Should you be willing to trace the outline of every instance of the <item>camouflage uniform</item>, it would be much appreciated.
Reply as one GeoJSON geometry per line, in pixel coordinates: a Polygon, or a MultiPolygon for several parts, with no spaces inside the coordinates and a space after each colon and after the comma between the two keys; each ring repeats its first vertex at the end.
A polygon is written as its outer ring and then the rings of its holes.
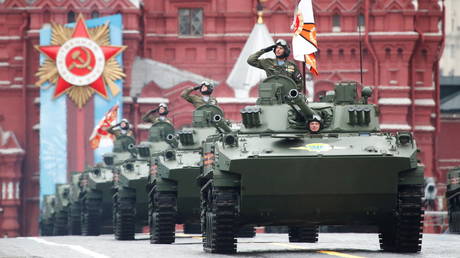
{"type": "Polygon", "coordinates": [[[276,59],[270,58],[259,59],[260,56],[267,52],[263,51],[265,50],[261,50],[249,56],[247,60],[248,64],[255,67],[262,69],[266,72],[268,78],[269,77],[275,75],[283,75],[288,77],[292,79],[296,82],[297,88],[301,92],[304,86],[302,75],[299,70],[296,63],[292,61],[286,60],[283,65],[278,65],[276,59]]]}
{"type": "Polygon", "coordinates": [[[194,105],[195,108],[197,108],[204,105],[209,104],[213,105],[217,105],[217,100],[214,98],[210,96],[208,101],[206,101],[201,97],[197,95],[194,95],[190,94],[190,93],[195,90],[192,88],[187,88],[182,92],[181,97],[187,101],[194,105]]]}

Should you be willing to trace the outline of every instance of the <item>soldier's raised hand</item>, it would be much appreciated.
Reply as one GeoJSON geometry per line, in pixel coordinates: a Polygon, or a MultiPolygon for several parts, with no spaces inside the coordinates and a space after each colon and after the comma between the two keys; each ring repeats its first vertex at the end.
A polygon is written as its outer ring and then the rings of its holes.
{"type": "Polygon", "coordinates": [[[272,45],[268,47],[263,49],[264,52],[269,52],[274,50],[276,46],[276,44],[275,44],[273,45],[272,45]]]}

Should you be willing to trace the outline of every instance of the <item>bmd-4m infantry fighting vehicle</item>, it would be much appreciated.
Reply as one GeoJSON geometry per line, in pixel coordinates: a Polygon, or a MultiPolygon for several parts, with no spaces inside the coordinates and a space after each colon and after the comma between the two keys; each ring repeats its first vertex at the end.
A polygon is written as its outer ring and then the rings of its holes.
{"type": "Polygon", "coordinates": [[[165,149],[171,148],[170,144],[165,141],[166,135],[174,133],[174,129],[172,125],[166,122],[161,121],[153,124],[149,130],[149,137],[148,142],[143,142],[136,148],[134,145],[134,138],[125,135],[126,139],[116,139],[113,153],[105,155],[104,162],[108,165],[113,167],[115,192],[113,196],[113,221],[115,238],[119,240],[129,240],[134,239],[135,231],[140,231],[144,225],[148,225],[148,200],[146,192],[145,193],[150,169],[149,165],[152,157],[155,157],[165,149]],[[117,147],[117,141],[124,141],[123,144],[119,143],[120,147],[117,147]]]}
{"type": "MultiPolygon", "coordinates": [[[[304,96],[297,91],[294,81],[286,77],[274,76],[266,79],[259,87],[259,98],[256,106],[250,106],[240,110],[244,127],[238,131],[225,131],[218,137],[211,135],[203,145],[203,171],[200,177],[201,182],[203,243],[205,251],[220,253],[236,253],[235,228],[244,225],[289,226],[289,242],[318,242],[318,225],[375,225],[379,227],[381,248],[386,251],[403,252],[419,252],[421,247],[423,167],[417,164],[417,147],[413,136],[407,132],[393,134],[380,132],[377,107],[366,102],[371,93],[371,88],[363,88],[362,98],[358,99],[356,82],[343,82],[336,85],[333,102],[306,103],[304,96]],[[306,122],[320,115],[321,129],[319,133],[309,133],[306,122]]],[[[219,124],[220,117],[215,116],[214,121],[219,124]]]]}
{"type": "Polygon", "coordinates": [[[91,236],[98,235],[102,233],[112,233],[112,206],[113,184],[113,176],[112,169],[99,164],[94,167],[88,168],[85,174],[85,180],[86,180],[84,189],[81,195],[81,230],[83,235],[91,236]]]}
{"type": "Polygon", "coordinates": [[[40,235],[45,236],[52,236],[53,234],[54,221],[55,213],[55,195],[44,195],[43,204],[41,211],[40,222],[40,235]]]}
{"type": "Polygon", "coordinates": [[[68,220],[68,235],[81,235],[81,202],[80,197],[81,199],[82,185],[84,181],[85,172],[72,172],[71,174],[69,188],[69,197],[68,220]]]}
{"type": "Polygon", "coordinates": [[[460,166],[449,171],[447,177],[447,186],[446,197],[448,205],[449,223],[449,231],[453,233],[460,233],[460,166]]]}
{"type": "Polygon", "coordinates": [[[149,178],[149,206],[150,238],[151,243],[162,244],[168,244],[175,241],[175,224],[184,224],[184,233],[201,233],[200,226],[200,189],[196,183],[196,179],[200,173],[201,169],[201,147],[202,143],[210,134],[216,134],[216,129],[211,122],[212,117],[216,115],[223,116],[223,112],[219,107],[212,105],[204,105],[193,111],[193,127],[183,129],[177,133],[177,135],[170,134],[166,136],[166,140],[175,148],[164,151],[163,154],[152,160],[149,178]]]}
{"type": "Polygon", "coordinates": [[[56,184],[55,203],[55,213],[54,220],[53,235],[57,236],[68,235],[68,211],[70,203],[70,184],[56,184]]]}

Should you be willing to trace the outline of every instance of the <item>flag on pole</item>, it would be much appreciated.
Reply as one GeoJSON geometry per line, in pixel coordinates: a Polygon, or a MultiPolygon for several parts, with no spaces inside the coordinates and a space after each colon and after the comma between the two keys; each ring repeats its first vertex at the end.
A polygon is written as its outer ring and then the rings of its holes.
{"type": "Polygon", "coordinates": [[[109,134],[105,129],[115,124],[117,120],[117,116],[119,105],[118,107],[118,104],[111,108],[99,122],[95,128],[94,128],[89,140],[90,144],[93,149],[97,149],[99,147],[100,143],[103,138],[109,138],[113,140],[113,135],[109,134]]]}
{"type": "Polygon", "coordinates": [[[318,47],[316,37],[317,32],[313,12],[312,0],[300,0],[294,14],[294,20],[291,29],[293,29],[294,34],[292,43],[293,49],[293,55],[295,60],[300,61],[306,63],[310,71],[313,75],[318,76],[317,64],[315,54],[318,50],[318,47]]]}

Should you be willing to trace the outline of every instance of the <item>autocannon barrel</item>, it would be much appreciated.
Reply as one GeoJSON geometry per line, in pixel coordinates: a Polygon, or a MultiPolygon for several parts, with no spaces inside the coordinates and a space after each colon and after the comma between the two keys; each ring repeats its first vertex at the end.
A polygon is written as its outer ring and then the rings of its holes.
{"type": "Polygon", "coordinates": [[[307,104],[304,99],[302,94],[297,90],[295,89],[291,89],[288,93],[287,97],[291,104],[293,104],[297,105],[300,109],[301,112],[305,119],[307,119],[310,117],[311,117],[316,114],[307,104]]]}
{"type": "Polygon", "coordinates": [[[165,141],[172,147],[175,148],[178,146],[178,142],[176,138],[173,134],[168,134],[166,137],[165,141]]]}
{"type": "Polygon", "coordinates": [[[215,127],[219,130],[223,130],[225,133],[229,133],[233,131],[232,130],[229,126],[225,121],[221,115],[217,114],[213,116],[212,122],[215,127]]]}

